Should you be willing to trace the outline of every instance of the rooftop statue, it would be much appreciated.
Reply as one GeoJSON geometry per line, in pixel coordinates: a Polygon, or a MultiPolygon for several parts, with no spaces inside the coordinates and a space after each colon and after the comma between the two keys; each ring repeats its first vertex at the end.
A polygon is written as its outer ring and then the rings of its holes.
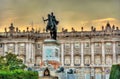
{"type": "Polygon", "coordinates": [[[48,14],[48,18],[46,19],[43,18],[44,23],[46,21],[47,21],[46,32],[50,31],[50,33],[51,39],[52,39],[56,40],[57,34],[57,26],[59,22],[60,21],[57,21],[55,16],[54,16],[53,12],[50,14],[48,14]]]}

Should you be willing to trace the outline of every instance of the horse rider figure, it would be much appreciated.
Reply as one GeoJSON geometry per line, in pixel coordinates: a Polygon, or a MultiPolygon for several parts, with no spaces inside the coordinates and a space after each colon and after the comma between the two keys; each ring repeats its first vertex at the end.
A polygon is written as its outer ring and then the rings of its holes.
{"type": "Polygon", "coordinates": [[[43,19],[44,23],[46,21],[48,21],[47,24],[46,28],[46,32],[48,32],[49,29],[51,38],[52,39],[56,40],[57,34],[57,26],[59,22],[60,21],[57,21],[55,16],[54,15],[52,11],[51,14],[48,14],[48,19],[45,19],[44,21],[44,17],[43,19]]]}

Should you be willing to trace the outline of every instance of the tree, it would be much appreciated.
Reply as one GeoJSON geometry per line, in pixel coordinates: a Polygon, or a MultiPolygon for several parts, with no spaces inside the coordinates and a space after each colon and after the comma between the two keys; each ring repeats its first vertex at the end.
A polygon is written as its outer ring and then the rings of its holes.
{"type": "Polygon", "coordinates": [[[4,57],[2,55],[0,58],[0,70],[6,70],[7,69],[6,65],[6,61],[4,57]]]}
{"type": "Polygon", "coordinates": [[[17,56],[17,55],[10,53],[8,53],[7,51],[5,56],[1,56],[0,59],[0,69],[5,70],[3,69],[8,70],[22,69],[26,68],[26,65],[24,65],[22,59],[18,59],[17,56]]]}
{"type": "Polygon", "coordinates": [[[108,79],[120,79],[120,65],[118,64],[116,65],[112,65],[110,76],[110,78],[108,79]]]}

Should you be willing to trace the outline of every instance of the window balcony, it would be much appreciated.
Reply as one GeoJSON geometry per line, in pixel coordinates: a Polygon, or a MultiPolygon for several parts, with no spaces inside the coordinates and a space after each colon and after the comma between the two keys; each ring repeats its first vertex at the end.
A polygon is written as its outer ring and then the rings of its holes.
{"type": "Polygon", "coordinates": [[[21,53],[17,56],[24,56],[25,58],[26,54],[25,53],[21,53]]]}
{"type": "Polygon", "coordinates": [[[84,64],[84,66],[90,66],[90,64],[84,64]]]}
{"type": "Polygon", "coordinates": [[[70,66],[70,64],[64,64],[64,66],[70,66]]]}
{"type": "Polygon", "coordinates": [[[80,64],[74,64],[74,66],[80,66],[80,64]]]}

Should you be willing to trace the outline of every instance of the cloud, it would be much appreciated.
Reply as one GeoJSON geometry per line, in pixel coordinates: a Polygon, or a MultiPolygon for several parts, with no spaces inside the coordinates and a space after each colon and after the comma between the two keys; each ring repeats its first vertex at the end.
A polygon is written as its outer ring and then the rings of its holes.
{"type": "Polygon", "coordinates": [[[6,26],[7,28],[12,21],[17,27],[22,28],[24,28],[20,26],[25,26],[29,25],[32,21],[37,25],[38,24],[41,28],[45,28],[45,24],[43,24],[41,17],[45,17],[46,19],[48,12],[49,14],[52,10],[53,11],[60,22],[59,27],[60,28],[64,27],[70,29],[68,28],[74,27],[79,30],[82,26],[86,29],[88,29],[93,25],[97,27],[97,26],[101,26],[101,24],[105,24],[107,20],[114,21],[115,25],[116,25],[120,24],[118,22],[120,19],[120,11],[119,13],[120,7],[120,0],[1,0],[0,3],[0,27],[6,26]],[[101,19],[102,18],[104,19],[101,19]],[[114,20],[115,19],[117,20],[114,20]]]}
{"type": "Polygon", "coordinates": [[[101,30],[101,27],[104,26],[105,27],[108,21],[112,27],[112,25],[114,25],[120,27],[120,20],[115,18],[104,18],[102,19],[93,20],[92,19],[91,24],[99,30],[101,30]]]}
{"type": "Polygon", "coordinates": [[[93,20],[93,22],[104,22],[109,21],[107,22],[112,21],[117,21],[117,19],[113,18],[105,18],[103,19],[93,20]]]}

